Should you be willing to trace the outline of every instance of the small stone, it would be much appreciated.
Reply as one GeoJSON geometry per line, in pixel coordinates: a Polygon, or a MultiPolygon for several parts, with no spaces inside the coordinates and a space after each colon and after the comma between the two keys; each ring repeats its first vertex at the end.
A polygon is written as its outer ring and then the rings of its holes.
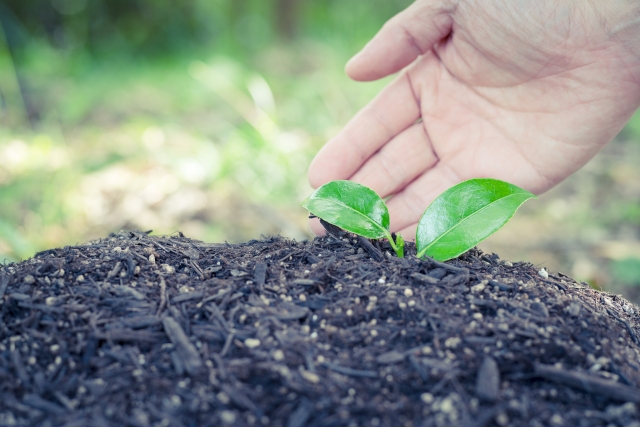
{"type": "Polygon", "coordinates": [[[499,325],[498,323],[497,329],[503,332],[505,332],[509,331],[509,325],[505,323],[500,323],[499,325]]]}
{"type": "Polygon", "coordinates": [[[26,284],[33,284],[35,283],[35,279],[34,276],[30,275],[26,275],[25,277],[24,275],[23,282],[26,284]]]}
{"type": "Polygon", "coordinates": [[[439,402],[439,411],[447,415],[450,421],[458,418],[458,411],[455,404],[455,398],[456,394],[452,393],[452,394],[446,397],[439,402]]]}
{"type": "Polygon", "coordinates": [[[222,392],[217,393],[216,397],[222,404],[226,404],[225,405],[230,403],[230,398],[226,393],[221,391],[222,392]]]}
{"type": "Polygon", "coordinates": [[[148,259],[151,264],[155,264],[156,259],[154,255],[155,254],[150,254],[148,259]]]}
{"type": "Polygon", "coordinates": [[[408,288],[407,287],[404,291],[404,293],[405,297],[409,298],[413,296],[413,292],[412,289],[408,288]]]}
{"type": "Polygon", "coordinates": [[[421,397],[422,402],[426,403],[424,404],[429,404],[433,403],[434,399],[434,396],[430,393],[422,393],[420,397],[421,397]]]}
{"type": "Polygon", "coordinates": [[[471,287],[471,291],[475,293],[484,291],[485,287],[485,284],[481,282],[481,283],[475,285],[471,287]]]}
{"type": "Polygon", "coordinates": [[[220,417],[222,421],[226,424],[234,424],[236,420],[236,416],[235,412],[227,410],[224,410],[220,412],[220,417]]]}
{"type": "Polygon", "coordinates": [[[496,423],[497,424],[502,427],[504,427],[508,425],[509,423],[509,419],[506,413],[502,412],[500,412],[496,415],[495,419],[496,423]]]}
{"type": "Polygon", "coordinates": [[[76,281],[79,282],[83,282],[85,279],[83,275],[79,275],[78,277],[77,275],[76,281]]]}
{"type": "Polygon", "coordinates": [[[245,347],[250,348],[255,348],[261,345],[261,343],[259,339],[247,338],[244,342],[245,347]]]}
{"type": "Polygon", "coordinates": [[[172,274],[175,273],[175,269],[173,266],[166,264],[162,264],[161,266],[163,271],[168,274],[172,274]]]}
{"type": "Polygon", "coordinates": [[[446,340],[445,341],[445,347],[453,349],[457,347],[461,342],[461,339],[458,337],[451,337],[446,340]]]}
{"type": "Polygon", "coordinates": [[[276,361],[283,361],[285,357],[284,353],[282,350],[278,349],[273,352],[273,359],[276,361]]]}
{"type": "Polygon", "coordinates": [[[307,381],[311,383],[316,384],[320,382],[320,376],[316,374],[301,368],[300,371],[301,376],[307,381]]]}
{"type": "Polygon", "coordinates": [[[581,306],[580,303],[574,301],[564,308],[564,311],[570,315],[576,317],[578,316],[581,310],[581,306]]]}
{"type": "Polygon", "coordinates": [[[549,275],[545,268],[541,268],[538,272],[539,273],[537,274],[546,279],[548,279],[549,275]]]}
{"type": "Polygon", "coordinates": [[[564,422],[562,416],[558,414],[554,414],[549,420],[551,425],[556,426],[563,426],[564,424],[564,422]]]}

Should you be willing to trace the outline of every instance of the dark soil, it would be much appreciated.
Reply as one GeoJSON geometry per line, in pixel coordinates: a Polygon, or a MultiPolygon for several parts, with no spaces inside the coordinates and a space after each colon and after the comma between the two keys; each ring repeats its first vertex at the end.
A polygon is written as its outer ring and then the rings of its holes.
{"type": "Polygon", "coordinates": [[[418,260],[411,244],[404,260],[391,255],[387,245],[338,232],[306,243],[275,237],[243,244],[208,244],[181,237],[152,237],[140,232],[123,232],[89,244],[41,252],[30,260],[0,267],[0,425],[69,426],[147,426],[264,425],[289,427],[318,426],[640,426],[636,404],[640,402],[639,308],[620,297],[598,292],[563,275],[547,275],[528,263],[511,263],[475,249],[448,263],[418,260]]]}

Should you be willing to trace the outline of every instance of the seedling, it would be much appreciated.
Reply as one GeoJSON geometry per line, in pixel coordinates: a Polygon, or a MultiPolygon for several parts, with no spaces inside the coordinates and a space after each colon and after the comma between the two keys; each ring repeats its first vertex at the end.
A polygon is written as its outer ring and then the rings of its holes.
{"type": "Polygon", "coordinates": [[[363,185],[350,181],[331,181],[320,187],[303,202],[302,206],[321,219],[355,234],[371,239],[387,238],[393,249],[400,258],[404,257],[404,239],[398,234],[394,240],[389,229],[390,222],[388,209],[385,203],[374,191],[363,185]]]}
{"type": "MultiPolygon", "coordinates": [[[[419,221],[416,232],[416,246],[418,259],[428,256],[440,261],[444,261],[457,257],[482,241],[501,228],[525,201],[537,197],[533,194],[512,184],[494,179],[482,178],[468,180],[451,187],[436,198],[426,210],[419,221]]],[[[386,204],[373,190],[351,181],[332,181],[320,187],[303,202],[302,206],[321,219],[348,231],[372,239],[387,238],[398,257],[404,257],[404,240],[400,234],[396,235],[395,242],[389,229],[389,213],[386,204]]]]}

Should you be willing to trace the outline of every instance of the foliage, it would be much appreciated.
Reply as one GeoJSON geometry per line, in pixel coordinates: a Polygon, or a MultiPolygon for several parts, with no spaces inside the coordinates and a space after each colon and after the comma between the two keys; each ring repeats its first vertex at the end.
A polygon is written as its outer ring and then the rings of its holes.
{"type": "Polygon", "coordinates": [[[302,206],[316,216],[334,225],[361,236],[372,239],[387,238],[399,257],[403,257],[404,249],[402,237],[398,236],[395,242],[389,230],[390,221],[388,209],[384,201],[372,190],[360,184],[350,181],[339,180],[330,182],[320,187],[315,191],[303,202],[302,206]]]}
{"type": "Polygon", "coordinates": [[[515,213],[518,208],[527,200],[537,197],[533,194],[514,185],[498,180],[486,179],[473,179],[459,183],[438,196],[425,211],[418,224],[416,236],[416,243],[419,259],[426,255],[438,260],[447,260],[458,256],[479,243],[501,228],[515,213]]]}
{"type": "MultiPolygon", "coordinates": [[[[483,178],[464,181],[452,187],[437,197],[425,211],[418,224],[416,232],[417,257],[429,256],[441,262],[458,256],[476,245],[501,228],[524,202],[537,196],[516,186],[499,180],[483,178]]],[[[302,205],[314,215],[330,223],[356,234],[372,239],[387,238],[399,257],[403,256],[403,239],[399,234],[395,242],[389,230],[389,214],[385,203],[374,191],[360,184],[348,181],[332,181],[318,188],[302,205]]]]}

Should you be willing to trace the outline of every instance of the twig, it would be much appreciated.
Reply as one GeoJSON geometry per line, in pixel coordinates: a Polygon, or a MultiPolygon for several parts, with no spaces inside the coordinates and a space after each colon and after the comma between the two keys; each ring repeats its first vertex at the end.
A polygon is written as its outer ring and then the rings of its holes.
{"type": "Polygon", "coordinates": [[[363,370],[358,370],[331,363],[327,362],[323,362],[321,365],[332,370],[345,375],[356,377],[378,378],[378,373],[373,371],[363,370]]]}
{"type": "Polygon", "coordinates": [[[161,314],[165,307],[167,302],[166,293],[166,283],[163,277],[161,275],[160,278],[160,289],[161,297],[160,304],[156,313],[157,317],[161,314]]]}
{"type": "Polygon", "coordinates": [[[590,394],[600,395],[611,399],[637,403],[640,403],[640,392],[637,388],[622,384],[615,381],[594,377],[584,373],[567,371],[562,369],[547,365],[536,365],[535,372],[538,376],[551,381],[573,387],[584,391],[590,394]]]}
{"type": "Polygon", "coordinates": [[[162,319],[163,326],[166,334],[174,345],[178,354],[182,361],[188,374],[193,375],[197,373],[202,367],[203,363],[197,350],[177,321],[168,316],[162,319]]]}
{"type": "Polygon", "coordinates": [[[628,322],[627,322],[618,316],[613,312],[611,310],[607,309],[608,314],[613,317],[617,320],[624,325],[632,339],[635,344],[638,344],[638,339],[635,333],[632,329],[628,322]]]}
{"type": "Polygon", "coordinates": [[[360,236],[356,236],[359,243],[367,252],[374,260],[379,262],[384,260],[383,254],[376,248],[375,248],[367,238],[360,236]]]}

